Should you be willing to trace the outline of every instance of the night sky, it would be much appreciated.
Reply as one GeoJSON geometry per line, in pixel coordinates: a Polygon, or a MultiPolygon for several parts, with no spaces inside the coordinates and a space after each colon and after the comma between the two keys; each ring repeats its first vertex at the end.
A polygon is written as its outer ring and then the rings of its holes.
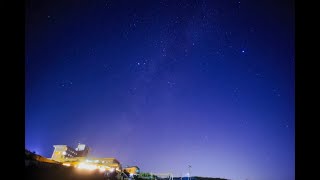
{"type": "Polygon", "coordinates": [[[80,142],[86,144],[92,148],[91,156],[116,158],[124,165],[138,165],[143,172],[152,172],[157,173],[170,172],[177,176],[188,174],[188,165],[192,166],[191,175],[229,178],[235,180],[295,180],[295,94],[294,5],[293,1],[269,1],[243,0],[239,1],[209,0],[151,0],[147,1],[99,0],[51,0],[41,1],[31,0],[26,2],[25,47],[26,80],[25,99],[25,148],[50,158],[56,144],[62,144],[74,147],[80,142]]]}

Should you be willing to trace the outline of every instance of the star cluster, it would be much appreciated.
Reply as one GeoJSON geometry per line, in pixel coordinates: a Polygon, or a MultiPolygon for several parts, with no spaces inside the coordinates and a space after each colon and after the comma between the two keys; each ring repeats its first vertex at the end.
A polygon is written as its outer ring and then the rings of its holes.
{"type": "Polygon", "coordinates": [[[50,158],[53,144],[66,144],[73,145],[80,141],[92,147],[94,156],[115,157],[127,165],[138,165],[144,172],[172,172],[176,177],[188,172],[187,165],[192,164],[192,175],[200,176],[223,177],[231,179],[290,180],[294,179],[294,65],[294,17],[293,2],[284,3],[260,1],[159,0],[149,1],[102,0],[96,1],[50,1],[43,2],[32,0],[27,3],[26,12],[26,149],[41,149],[41,154],[50,158]]]}

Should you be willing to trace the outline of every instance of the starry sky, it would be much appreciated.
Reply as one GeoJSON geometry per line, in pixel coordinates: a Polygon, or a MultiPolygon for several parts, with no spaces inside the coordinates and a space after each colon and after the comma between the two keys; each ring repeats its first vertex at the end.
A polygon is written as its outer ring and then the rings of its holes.
{"type": "Polygon", "coordinates": [[[91,156],[116,158],[124,165],[138,165],[142,171],[158,173],[171,172],[175,176],[185,176],[188,172],[188,165],[192,166],[191,175],[227,178],[235,180],[291,180],[295,179],[295,98],[294,1],[216,0],[95,0],[48,0],[44,1],[30,0],[26,2],[25,29],[25,148],[50,158],[55,144],[63,144],[75,147],[80,142],[86,144],[92,148],[91,156]]]}

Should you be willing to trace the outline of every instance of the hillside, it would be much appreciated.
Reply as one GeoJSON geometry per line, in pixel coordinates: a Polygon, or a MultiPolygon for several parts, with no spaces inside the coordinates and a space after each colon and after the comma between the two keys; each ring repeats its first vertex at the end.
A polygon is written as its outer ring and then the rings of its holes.
{"type": "MultiPolygon", "coordinates": [[[[82,180],[101,180],[105,179],[103,174],[98,171],[86,172],[80,171],[74,167],[70,167],[64,166],[60,163],[46,158],[36,154],[27,150],[25,152],[25,179],[40,180],[55,180],[59,179],[68,180],[73,180],[77,179],[82,180]]],[[[201,177],[192,177],[191,180],[228,180],[226,179],[219,178],[201,177]]],[[[176,177],[172,180],[181,180],[181,178],[176,177]]],[[[182,178],[182,180],[187,180],[187,178],[182,178]]]]}

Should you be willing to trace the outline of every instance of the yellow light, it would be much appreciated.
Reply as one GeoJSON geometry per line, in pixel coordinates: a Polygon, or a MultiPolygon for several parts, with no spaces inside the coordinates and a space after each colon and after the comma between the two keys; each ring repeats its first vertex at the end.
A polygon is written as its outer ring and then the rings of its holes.
{"type": "Polygon", "coordinates": [[[63,163],[64,166],[70,166],[70,164],[68,163],[63,163]]]}
{"type": "Polygon", "coordinates": [[[105,172],[107,170],[105,168],[101,167],[99,169],[100,172],[105,172]]]}
{"type": "Polygon", "coordinates": [[[80,163],[78,167],[76,168],[90,170],[94,170],[98,168],[96,167],[98,166],[84,163],[80,163]]]}

